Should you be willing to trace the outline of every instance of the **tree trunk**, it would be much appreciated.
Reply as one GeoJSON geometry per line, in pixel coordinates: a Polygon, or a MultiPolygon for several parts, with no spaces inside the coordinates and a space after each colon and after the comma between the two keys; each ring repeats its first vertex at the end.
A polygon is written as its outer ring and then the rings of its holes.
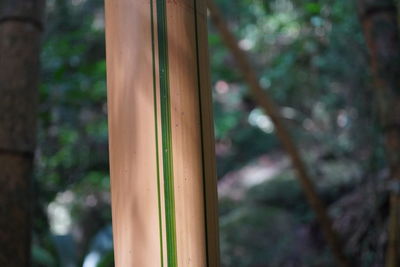
{"type": "Polygon", "coordinates": [[[392,181],[390,188],[391,189],[390,204],[390,213],[388,233],[388,244],[387,251],[386,266],[390,267],[399,266],[400,238],[400,226],[399,222],[400,218],[400,112],[400,43],[396,3],[392,0],[358,0],[358,4],[360,17],[363,28],[367,46],[369,50],[371,68],[376,89],[376,97],[380,118],[381,125],[383,130],[387,158],[390,166],[390,173],[392,181]]]}
{"type": "Polygon", "coordinates": [[[258,81],[256,74],[248,60],[244,51],[240,49],[236,39],[230,31],[220,12],[215,4],[213,0],[207,0],[211,18],[222,39],[230,50],[250,89],[255,101],[266,113],[271,119],[274,124],[276,130],[276,134],[291,160],[292,164],[305,195],[311,207],[315,213],[328,245],[332,251],[334,257],[338,265],[342,267],[350,266],[339,240],[339,238],[332,226],[332,222],[328,215],[324,204],[318,195],[305,165],[302,160],[299,152],[289,133],[283,123],[281,117],[274,104],[270,99],[268,95],[262,88],[258,81]]]}
{"type": "Polygon", "coordinates": [[[30,266],[31,207],[31,181],[33,156],[35,147],[38,85],[40,36],[42,31],[42,14],[44,6],[44,1],[38,0],[1,0],[0,5],[0,134],[0,266],[17,267],[30,266]]]}
{"type": "Polygon", "coordinates": [[[152,0],[148,1],[128,0],[106,0],[106,28],[107,62],[111,181],[115,262],[117,267],[132,266],[206,266],[215,267],[219,264],[217,197],[211,95],[208,68],[206,9],[204,0],[152,0]]]}

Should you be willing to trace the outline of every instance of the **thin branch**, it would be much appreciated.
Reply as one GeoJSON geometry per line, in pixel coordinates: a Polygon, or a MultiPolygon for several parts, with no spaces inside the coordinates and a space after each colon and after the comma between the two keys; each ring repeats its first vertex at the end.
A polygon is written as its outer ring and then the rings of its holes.
{"type": "Polygon", "coordinates": [[[278,111],[276,107],[266,92],[262,88],[258,81],[257,75],[250,64],[244,51],[239,47],[236,39],[230,31],[220,12],[215,4],[212,0],[207,0],[211,18],[215,26],[219,32],[223,40],[230,50],[237,64],[249,86],[254,99],[264,110],[271,119],[275,126],[277,136],[288,154],[297,173],[297,176],[308,201],[315,213],[327,242],[337,262],[338,266],[347,267],[350,265],[344,253],[337,234],[332,227],[332,222],[328,215],[324,204],[318,195],[309,175],[307,171],[306,167],[294,142],[288,131],[285,127],[278,111]]]}

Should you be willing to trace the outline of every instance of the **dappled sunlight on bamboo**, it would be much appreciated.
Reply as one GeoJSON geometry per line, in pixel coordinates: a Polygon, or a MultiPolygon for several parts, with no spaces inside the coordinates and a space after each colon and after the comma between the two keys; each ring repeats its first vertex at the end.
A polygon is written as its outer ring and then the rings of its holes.
{"type": "Polygon", "coordinates": [[[108,83],[109,87],[108,106],[110,136],[111,184],[113,212],[114,240],[116,252],[116,264],[120,266],[136,264],[143,266],[160,266],[160,257],[152,255],[152,249],[159,246],[157,190],[157,169],[155,159],[156,154],[154,121],[152,63],[151,36],[151,30],[149,6],[139,2],[123,1],[116,3],[110,1],[106,2],[108,48],[108,83]],[[130,30],[133,34],[125,35],[126,28],[130,30]],[[135,10],[135,16],[129,15],[135,10]]]}
{"type": "Polygon", "coordinates": [[[211,123],[211,116],[204,117],[203,106],[210,101],[211,95],[204,97],[202,90],[208,91],[209,81],[202,76],[208,75],[207,66],[199,61],[199,41],[206,42],[205,34],[198,35],[197,25],[205,23],[204,16],[200,22],[194,12],[199,8],[204,14],[205,6],[200,4],[197,8],[183,1],[166,2],[165,8],[157,1],[157,13],[151,14],[151,5],[124,0],[117,3],[107,2],[107,52],[108,81],[111,172],[111,183],[116,264],[120,266],[135,264],[142,266],[157,266],[161,261],[184,266],[206,265],[207,260],[213,267],[216,263],[218,250],[208,250],[207,240],[219,238],[215,233],[216,223],[210,224],[206,220],[207,212],[212,220],[216,219],[215,209],[207,210],[217,203],[205,201],[208,195],[204,190],[213,187],[212,191],[216,191],[214,162],[213,154],[206,154],[209,150],[205,145],[212,147],[213,143],[211,123]],[[167,26],[163,26],[163,11],[167,17],[167,26]],[[133,34],[127,35],[122,34],[127,28],[133,34]],[[165,40],[157,39],[164,34],[167,36],[165,40]],[[135,16],[126,16],[134,10],[135,16]],[[153,23],[158,26],[152,29],[153,23]]]}
{"type": "Polygon", "coordinates": [[[178,265],[186,266],[191,260],[199,265],[205,265],[205,237],[203,196],[202,149],[199,98],[199,89],[197,71],[195,28],[193,15],[194,7],[186,3],[186,12],[182,12],[182,6],[175,7],[167,6],[167,11],[170,23],[168,41],[170,73],[171,119],[174,159],[174,179],[177,219],[177,242],[178,250],[184,255],[178,265]],[[192,201],[187,201],[188,197],[192,201]]]}

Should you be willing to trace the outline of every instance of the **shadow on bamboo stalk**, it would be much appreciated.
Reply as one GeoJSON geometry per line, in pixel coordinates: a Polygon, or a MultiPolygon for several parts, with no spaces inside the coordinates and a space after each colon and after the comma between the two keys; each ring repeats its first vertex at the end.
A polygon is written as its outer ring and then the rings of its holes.
{"type": "Polygon", "coordinates": [[[223,41],[228,47],[244,77],[249,86],[253,97],[256,102],[266,112],[273,122],[275,126],[277,136],[288,154],[291,160],[302,188],[311,207],[314,211],[316,215],[328,245],[329,246],[338,265],[342,267],[350,266],[349,262],[344,253],[337,234],[332,227],[332,222],[328,215],[324,204],[318,195],[305,166],[302,160],[299,152],[288,131],[283,124],[278,111],[274,104],[258,82],[258,79],[244,52],[239,47],[237,41],[229,29],[218,8],[212,0],[207,0],[208,9],[209,9],[212,22],[221,35],[223,41]]]}

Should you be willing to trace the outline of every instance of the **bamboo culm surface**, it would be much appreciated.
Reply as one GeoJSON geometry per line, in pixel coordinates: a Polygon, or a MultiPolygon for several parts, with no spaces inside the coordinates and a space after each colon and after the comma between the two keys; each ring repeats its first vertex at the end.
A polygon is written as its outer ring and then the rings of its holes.
{"type": "Polygon", "coordinates": [[[154,266],[177,267],[204,266],[219,267],[217,194],[211,94],[209,76],[207,41],[207,19],[205,2],[200,0],[152,0],[148,1],[128,0],[106,0],[106,36],[108,99],[112,208],[115,258],[116,267],[135,266],[154,266]]]}
{"type": "Polygon", "coordinates": [[[15,267],[24,267],[31,266],[31,259],[32,201],[32,176],[34,152],[36,143],[37,117],[39,65],[39,59],[43,26],[44,0],[1,0],[0,6],[0,127],[0,266],[15,267]]]}

